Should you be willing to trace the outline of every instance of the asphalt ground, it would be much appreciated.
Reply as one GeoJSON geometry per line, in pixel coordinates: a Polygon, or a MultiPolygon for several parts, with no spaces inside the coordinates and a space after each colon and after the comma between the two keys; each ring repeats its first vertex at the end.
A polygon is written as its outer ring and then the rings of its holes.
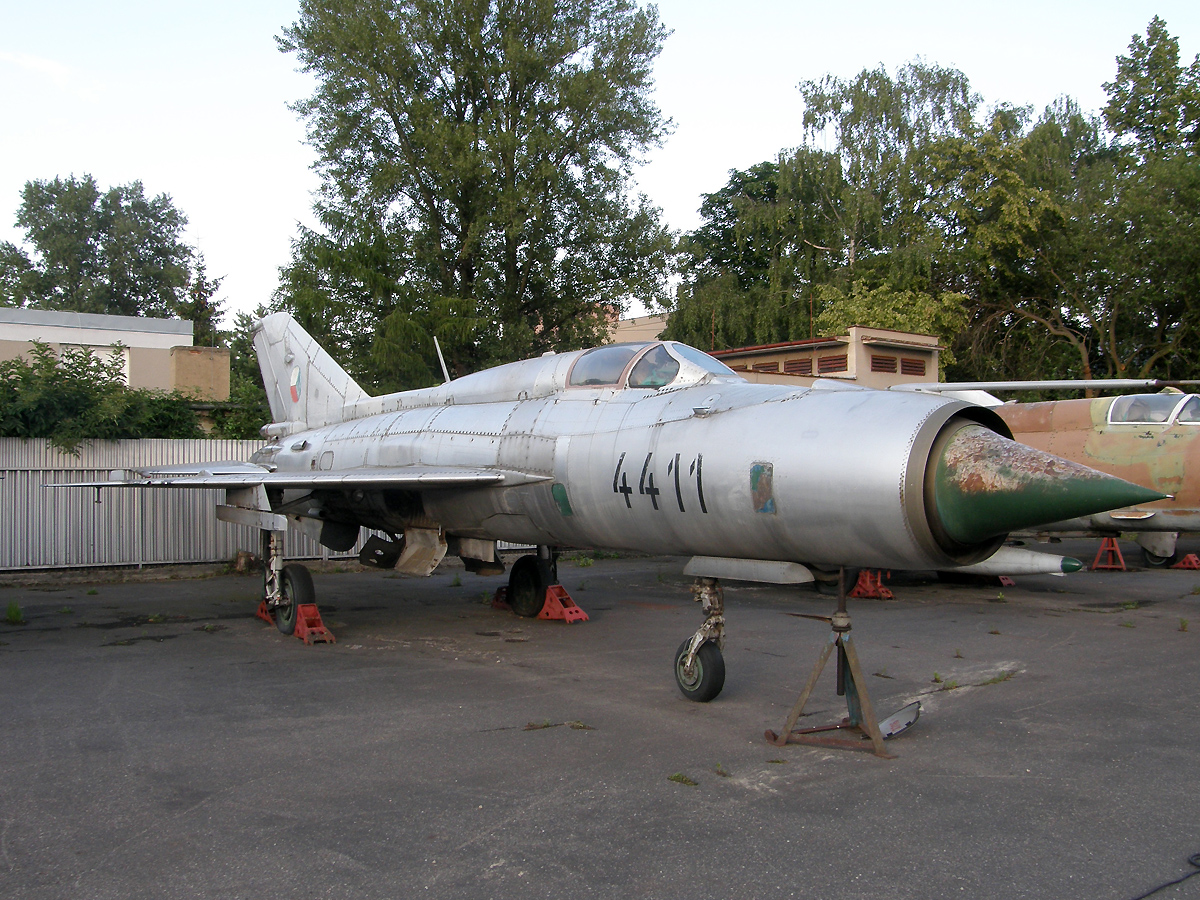
{"type": "MultiPolygon", "coordinates": [[[[835,600],[803,589],[727,584],[726,690],[709,705],[686,701],[673,684],[672,654],[702,620],[676,558],[600,559],[589,565],[563,558],[560,578],[592,620],[574,625],[518,619],[486,602],[499,581],[447,568],[424,580],[376,571],[316,574],[317,593],[337,644],[307,646],[253,617],[260,581],[234,575],[153,583],[46,584],[0,588],[0,605],[18,604],[28,623],[0,627],[0,895],[7,898],[760,898],[1130,898],[1189,871],[1186,858],[1200,850],[1200,720],[1196,712],[1200,643],[1200,571],[1140,571],[1020,578],[1015,587],[899,583],[893,601],[852,600],[853,633],[875,707],[884,715],[917,698],[924,709],[916,726],[887,744],[892,761],[864,753],[765,743],[763,731],[780,729],[828,634],[827,626],[789,613],[829,614],[835,600]]],[[[835,693],[830,665],[801,724],[833,723],[846,709],[835,693]]],[[[1155,897],[1200,897],[1200,876],[1155,897]]],[[[1096,541],[1075,551],[1091,560],[1096,541]]]]}

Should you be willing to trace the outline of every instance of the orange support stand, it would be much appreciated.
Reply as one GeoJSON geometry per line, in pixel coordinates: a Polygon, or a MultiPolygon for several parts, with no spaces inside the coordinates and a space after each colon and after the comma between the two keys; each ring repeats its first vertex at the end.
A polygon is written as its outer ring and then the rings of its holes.
{"type": "Polygon", "coordinates": [[[848,597],[889,600],[894,598],[894,593],[882,584],[883,575],[881,571],[863,570],[859,574],[856,584],[849,592],[848,597]]]}
{"type": "Polygon", "coordinates": [[[548,587],[543,608],[536,618],[546,620],[563,620],[569,624],[579,621],[588,621],[589,617],[582,609],[575,604],[564,587],[560,583],[548,587]]]}
{"type": "Polygon", "coordinates": [[[1116,538],[1112,537],[1104,538],[1091,569],[1096,570],[1127,571],[1126,566],[1116,538]]]}
{"type": "Polygon", "coordinates": [[[318,608],[316,604],[298,604],[296,613],[297,617],[294,636],[301,639],[307,644],[312,644],[318,642],[336,642],[334,635],[324,626],[318,608]]]}
{"type": "Polygon", "coordinates": [[[1170,567],[1174,569],[1188,569],[1195,570],[1200,569],[1200,557],[1193,553],[1189,553],[1181,560],[1170,567]]]}
{"type": "MultiPolygon", "coordinates": [[[[297,608],[297,620],[293,635],[310,645],[319,642],[336,643],[336,638],[324,625],[316,604],[300,604],[297,608]]],[[[270,624],[276,626],[276,619],[271,608],[264,599],[257,610],[255,616],[270,624]]]]}

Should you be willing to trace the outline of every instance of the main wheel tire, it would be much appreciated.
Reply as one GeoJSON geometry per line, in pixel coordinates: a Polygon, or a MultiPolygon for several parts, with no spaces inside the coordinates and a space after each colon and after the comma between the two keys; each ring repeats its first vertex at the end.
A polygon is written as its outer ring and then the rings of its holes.
{"type": "Polygon", "coordinates": [[[701,645],[697,652],[693,671],[690,678],[685,670],[685,663],[691,639],[689,638],[680,645],[675,658],[675,673],[677,684],[681,692],[687,699],[697,702],[708,702],[715,698],[722,690],[725,678],[725,666],[722,653],[714,641],[707,641],[701,645]]]}
{"type": "Polygon", "coordinates": [[[532,618],[540,614],[543,608],[548,585],[543,583],[537,557],[530,555],[521,556],[513,565],[510,574],[507,595],[507,602],[515,614],[521,617],[532,618]]]}
{"type": "Polygon", "coordinates": [[[1143,550],[1145,561],[1148,567],[1157,568],[1163,568],[1168,567],[1174,564],[1178,561],[1178,551],[1168,556],[1160,556],[1147,550],[1143,550]]]}
{"type": "Polygon", "coordinates": [[[301,564],[289,564],[284,567],[281,574],[280,591],[281,595],[280,602],[275,608],[275,619],[278,630],[285,635],[293,635],[296,627],[298,605],[315,603],[315,590],[309,570],[301,564]]]}

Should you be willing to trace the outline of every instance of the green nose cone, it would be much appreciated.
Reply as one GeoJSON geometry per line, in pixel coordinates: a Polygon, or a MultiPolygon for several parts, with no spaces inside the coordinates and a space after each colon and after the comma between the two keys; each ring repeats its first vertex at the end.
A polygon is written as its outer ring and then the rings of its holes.
{"type": "Polygon", "coordinates": [[[926,492],[943,535],[960,544],[977,544],[1013,531],[1166,498],[1163,494],[1014,442],[980,425],[967,424],[940,441],[927,476],[926,492]]]}

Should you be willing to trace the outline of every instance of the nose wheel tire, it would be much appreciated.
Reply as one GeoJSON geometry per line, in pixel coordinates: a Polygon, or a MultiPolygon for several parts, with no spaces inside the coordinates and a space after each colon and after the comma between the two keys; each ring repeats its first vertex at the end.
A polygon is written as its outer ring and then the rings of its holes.
{"type": "Polygon", "coordinates": [[[691,671],[687,670],[685,665],[689,646],[691,642],[690,637],[680,645],[675,657],[675,673],[677,684],[684,697],[695,702],[707,702],[715,698],[722,690],[725,678],[725,666],[721,650],[714,641],[707,641],[701,645],[696,654],[695,660],[691,671]]]}
{"type": "Polygon", "coordinates": [[[289,564],[282,569],[280,588],[280,602],[275,608],[275,620],[278,629],[283,635],[294,635],[297,619],[298,605],[315,603],[315,590],[309,570],[301,564],[289,564]]]}

